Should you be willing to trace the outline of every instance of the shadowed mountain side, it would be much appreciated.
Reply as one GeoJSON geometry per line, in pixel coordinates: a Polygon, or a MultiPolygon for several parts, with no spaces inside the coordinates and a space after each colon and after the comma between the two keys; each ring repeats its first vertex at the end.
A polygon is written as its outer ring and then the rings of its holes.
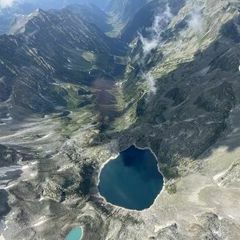
{"type": "Polygon", "coordinates": [[[11,210],[7,202],[8,200],[8,195],[6,191],[1,189],[0,190],[0,204],[1,202],[0,207],[0,221],[3,220],[4,216],[8,214],[10,211],[11,210]]]}
{"type": "Polygon", "coordinates": [[[109,1],[109,3],[106,8],[106,11],[110,14],[115,18],[117,18],[121,21],[125,23],[134,16],[137,11],[148,2],[151,0],[130,0],[132,1],[126,0],[111,0],[113,1],[109,1]]]}
{"type": "MultiPolygon", "coordinates": [[[[138,121],[125,131],[108,135],[105,137],[119,140],[120,149],[125,149],[129,144],[136,143],[140,146],[145,147],[151,147],[158,158],[164,175],[168,178],[173,178],[178,176],[178,168],[185,159],[197,159],[217,141],[223,135],[227,127],[229,132],[232,126],[228,125],[230,112],[240,103],[239,95],[240,87],[239,80],[240,74],[238,70],[240,54],[239,45],[235,40],[240,36],[237,31],[238,37],[225,34],[230,25],[238,23],[236,18],[223,26],[221,32],[221,36],[204,51],[196,53],[194,60],[178,65],[177,69],[157,80],[157,92],[149,97],[145,94],[138,103],[136,112],[138,121]]],[[[236,141],[235,144],[225,145],[229,151],[240,145],[236,141]]],[[[127,82],[128,91],[135,82],[127,82]]],[[[103,136],[100,141],[104,140],[103,136]]]]}
{"type": "Polygon", "coordinates": [[[41,10],[37,11],[18,22],[14,28],[14,35],[0,37],[1,47],[0,45],[1,62],[0,66],[1,72],[1,83],[0,98],[3,104],[10,106],[11,115],[14,116],[14,112],[21,111],[28,113],[34,112],[41,113],[47,113],[52,112],[61,107],[66,107],[75,108],[81,105],[88,104],[89,100],[80,99],[81,96],[90,95],[89,89],[83,90],[84,87],[90,88],[93,82],[98,78],[115,79],[111,75],[118,76],[124,69],[124,65],[115,63],[115,55],[122,57],[127,49],[123,43],[115,39],[111,39],[105,35],[94,25],[83,20],[76,9],[67,8],[60,11],[46,12],[41,10]]]}
{"type": "Polygon", "coordinates": [[[127,24],[123,29],[121,32],[120,37],[123,41],[125,41],[129,43],[140,33],[142,33],[144,37],[145,36],[149,34],[148,31],[149,29],[153,24],[155,16],[161,16],[164,12],[167,6],[170,8],[173,15],[177,15],[178,11],[184,6],[185,0],[165,0],[163,1],[155,0],[153,1],[148,2],[150,3],[144,5],[127,24]]]}
{"type": "Polygon", "coordinates": [[[81,17],[90,23],[92,23],[94,24],[100,29],[104,32],[109,32],[114,29],[112,28],[114,27],[110,24],[109,23],[109,17],[104,11],[97,7],[93,4],[87,4],[83,5],[76,4],[66,7],[77,13],[81,15],[81,17]]]}
{"type": "Polygon", "coordinates": [[[17,162],[21,161],[25,161],[32,160],[35,153],[33,151],[31,154],[31,150],[27,148],[23,148],[19,146],[15,146],[13,145],[10,147],[3,145],[0,144],[0,167],[6,167],[17,164],[17,162]]]}

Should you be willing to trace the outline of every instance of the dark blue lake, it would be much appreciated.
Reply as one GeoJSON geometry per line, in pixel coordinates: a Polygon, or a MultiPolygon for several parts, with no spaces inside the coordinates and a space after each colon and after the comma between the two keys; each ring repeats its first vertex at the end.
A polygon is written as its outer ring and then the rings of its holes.
{"type": "Polygon", "coordinates": [[[107,202],[119,206],[129,209],[138,210],[142,210],[150,207],[162,189],[163,185],[163,177],[158,170],[157,160],[150,150],[145,150],[139,149],[133,146],[120,153],[120,155],[115,159],[110,161],[105,165],[101,171],[100,175],[100,179],[98,187],[101,195],[105,198],[107,202]]]}

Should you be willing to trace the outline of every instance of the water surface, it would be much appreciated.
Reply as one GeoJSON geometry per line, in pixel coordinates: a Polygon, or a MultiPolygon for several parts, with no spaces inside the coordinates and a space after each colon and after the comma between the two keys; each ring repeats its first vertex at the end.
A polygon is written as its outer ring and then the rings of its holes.
{"type": "Polygon", "coordinates": [[[150,150],[146,150],[139,149],[133,146],[120,153],[120,155],[115,159],[110,161],[105,165],[101,171],[99,179],[99,183],[98,187],[101,195],[110,203],[119,206],[129,209],[140,210],[146,209],[151,206],[163,187],[163,177],[158,169],[157,161],[155,157],[150,150]]]}
{"type": "Polygon", "coordinates": [[[83,235],[83,229],[80,227],[76,227],[72,229],[68,234],[65,239],[66,240],[81,240],[83,235]]]}

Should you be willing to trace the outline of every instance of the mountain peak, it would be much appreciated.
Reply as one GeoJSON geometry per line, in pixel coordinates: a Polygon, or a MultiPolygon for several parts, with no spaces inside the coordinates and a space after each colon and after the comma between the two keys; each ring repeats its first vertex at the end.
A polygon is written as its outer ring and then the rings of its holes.
{"type": "Polygon", "coordinates": [[[29,23],[30,22],[35,18],[42,18],[42,19],[48,14],[45,11],[39,8],[36,9],[36,10],[31,13],[27,15],[20,15],[16,17],[10,28],[9,33],[10,34],[14,35],[18,34],[23,33],[26,31],[26,27],[29,23]]]}

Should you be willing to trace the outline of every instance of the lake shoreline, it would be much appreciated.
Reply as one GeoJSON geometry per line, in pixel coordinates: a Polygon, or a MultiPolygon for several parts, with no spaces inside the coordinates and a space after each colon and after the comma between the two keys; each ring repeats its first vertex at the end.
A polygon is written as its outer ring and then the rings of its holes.
{"type": "Polygon", "coordinates": [[[166,182],[166,180],[164,176],[161,171],[159,164],[158,159],[156,155],[152,150],[151,148],[147,147],[140,147],[135,143],[131,145],[118,152],[117,154],[113,155],[109,158],[102,164],[101,165],[98,171],[97,176],[96,184],[97,184],[98,195],[104,200],[104,202],[116,208],[117,206],[117,208],[133,212],[140,213],[141,213],[148,210],[153,206],[160,196],[165,190],[166,182]],[[99,188],[100,180],[100,176],[104,167],[110,162],[110,161],[115,160],[119,157],[121,153],[127,150],[132,147],[134,147],[139,150],[148,150],[153,156],[156,161],[157,167],[157,169],[160,174],[162,178],[162,186],[159,193],[156,197],[153,202],[150,206],[140,210],[136,209],[131,209],[121,206],[116,205],[108,201],[107,200],[100,192],[99,188]]]}

